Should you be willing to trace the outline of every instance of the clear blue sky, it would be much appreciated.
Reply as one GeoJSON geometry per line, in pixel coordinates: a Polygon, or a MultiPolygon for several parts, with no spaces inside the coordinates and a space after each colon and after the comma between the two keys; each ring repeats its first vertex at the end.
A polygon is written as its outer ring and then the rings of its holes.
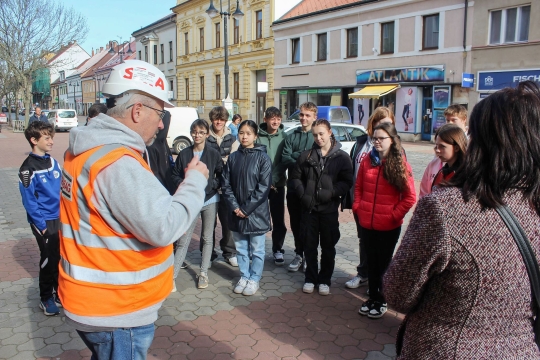
{"type": "Polygon", "coordinates": [[[115,40],[119,41],[118,36],[121,36],[123,41],[129,40],[131,33],[171,13],[170,8],[176,5],[176,0],[94,0],[90,1],[70,0],[57,0],[61,3],[68,7],[72,7],[87,18],[88,32],[86,39],[81,45],[89,54],[94,49],[107,44],[109,40],[115,40]]]}

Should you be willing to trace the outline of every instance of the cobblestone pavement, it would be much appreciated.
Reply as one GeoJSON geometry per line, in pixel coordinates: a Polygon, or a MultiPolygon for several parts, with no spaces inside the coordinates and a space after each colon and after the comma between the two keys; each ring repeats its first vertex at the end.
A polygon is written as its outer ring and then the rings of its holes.
{"type": "MultiPolygon", "coordinates": [[[[260,290],[254,296],[246,297],[232,293],[232,287],[239,278],[239,270],[218,259],[209,270],[210,286],[203,290],[196,289],[196,276],[200,262],[199,239],[200,227],[196,229],[187,256],[189,267],[181,272],[177,280],[178,292],[169,295],[159,313],[154,340],[149,353],[148,359],[391,359],[395,356],[394,340],[402,315],[389,310],[381,320],[371,320],[357,313],[360,303],[366,298],[365,287],[351,290],[344,287],[344,282],[354,275],[358,259],[358,245],[354,221],[351,214],[347,211],[340,214],[341,239],[337,245],[336,267],[329,296],[302,293],[303,272],[289,273],[286,268],[273,265],[270,240],[267,236],[266,259],[260,290]]],[[[88,359],[90,354],[76,332],[65,324],[63,315],[48,317],[38,308],[39,294],[37,281],[39,253],[27,222],[17,186],[17,169],[29,150],[23,135],[3,131],[0,145],[0,359],[88,359]]],[[[432,158],[432,146],[421,144],[405,144],[408,158],[414,170],[415,178],[419,180],[427,162],[432,158]]],[[[67,144],[67,134],[57,134],[53,154],[60,161],[67,144]]],[[[293,236],[288,232],[285,244],[285,263],[291,262],[293,255],[293,236]]],[[[92,302],[100,299],[89,299],[89,307],[92,302]]]]}

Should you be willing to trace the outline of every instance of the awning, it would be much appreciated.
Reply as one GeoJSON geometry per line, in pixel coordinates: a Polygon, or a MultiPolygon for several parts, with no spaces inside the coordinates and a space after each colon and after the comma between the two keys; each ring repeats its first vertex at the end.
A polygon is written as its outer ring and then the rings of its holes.
{"type": "Polygon", "coordinates": [[[382,96],[386,95],[394,91],[399,88],[400,88],[400,84],[393,84],[391,85],[367,85],[362,89],[356,92],[349,94],[349,98],[378,98],[382,96]]]}

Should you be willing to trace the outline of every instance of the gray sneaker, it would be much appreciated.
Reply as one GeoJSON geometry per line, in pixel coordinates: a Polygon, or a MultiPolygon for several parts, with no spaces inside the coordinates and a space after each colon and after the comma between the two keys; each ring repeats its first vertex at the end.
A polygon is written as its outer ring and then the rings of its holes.
{"type": "Polygon", "coordinates": [[[208,283],[209,283],[208,277],[206,273],[201,273],[198,277],[198,283],[197,287],[200,289],[203,289],[208,287],[208,283]]]}
{"type": "Polygon", "coordinates": [[[288,271],[293,272],[295,272],[299,270],[302,265],[303,261],[303,258],[299,255],[297,254],[288,267],[288,271]]]}
{"type": "Polygon", "coordinates": [[[345,286],[352,289],[367,285],[369,279],[364,277],[357,275],[345,283],[345,286]]]}

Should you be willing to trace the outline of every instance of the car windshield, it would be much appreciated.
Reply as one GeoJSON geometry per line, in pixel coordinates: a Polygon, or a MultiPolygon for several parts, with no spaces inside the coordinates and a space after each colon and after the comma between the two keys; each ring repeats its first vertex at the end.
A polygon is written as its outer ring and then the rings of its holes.
{"type": "Polygon", "coordinates": [[[58,117],[63,118],[71,118],[75,117],[75,111],[63,111],[58,113],[58,117]]]}

